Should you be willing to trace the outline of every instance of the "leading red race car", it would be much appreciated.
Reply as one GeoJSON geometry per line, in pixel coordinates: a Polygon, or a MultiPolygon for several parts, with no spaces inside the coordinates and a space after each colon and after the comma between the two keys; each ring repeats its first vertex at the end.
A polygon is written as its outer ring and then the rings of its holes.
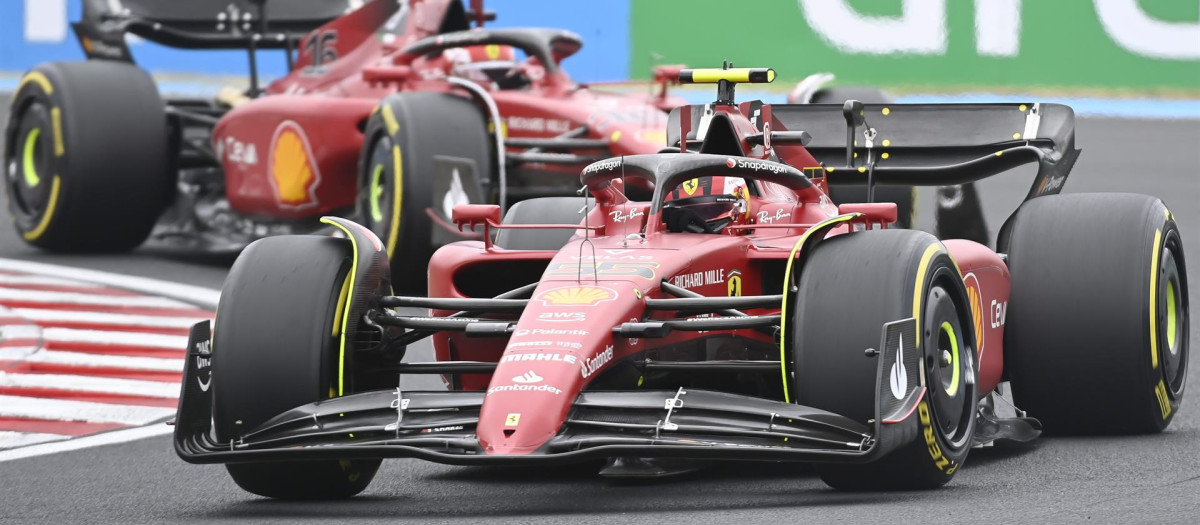
{"type": "Polygon", "coordinates": [[[430,298],[391,296],[385,245],[369,229],[343,219],[327,219],[343,237],[293,236],[260,240],[243,251],[226,282],[213,332],[205,322],[193,328],[175,433],[176,452],[190,463],[225,463],[234,480],[250,493],[283,498],[351,496],[366,488],[383,457],[411,457],[463,465],[530,465],[607,459],[604,475],[643,476],[675,473],[697,459],[814,461],[823,480],[840,489],[932,489],[952,479],[974,445],[1034,439],[1044,429],[1069,433],[1149,433],[1163,430],[1176,414],[1184,392],[1189,342],[1188,288],[1181,235],[1168,209],[1157,198],[1128,194],[1059,194],[1076,157],[1073,110],[1056,104],[778,105],[733,102],[734,83],[770,81],[772,70],[683,70],[681,81],[718,83],[718,101],[672,111],[668,135],[679,151],[615,157],[589,165],[580,175],[587,197],[523,200],[502,219],[497,206],[461,205],[452,214],[459,227],[484,226],[484,239],[447,244],[431,258],[430,298]],[[895,204],[866,203],[835,206],[825,196],[829,185],[929,185],[964,184],[1031,162],[1040,168],[1027,198],[1001,230],[998,253],[970,240],[940,240],[920,231],[885,228],[896,218],[895,204]],[[449,391],[413,391],[402,379],[407,374],[442,374],[449,391]],[[407,346],[432,336],[436,362],[405,362],[407,346]],[[638,182],[654,188],[648,201],[630,200],[624,190],[638,182]],[[401,315],[396,307],[429,308],[429,315],[401,315]]]}

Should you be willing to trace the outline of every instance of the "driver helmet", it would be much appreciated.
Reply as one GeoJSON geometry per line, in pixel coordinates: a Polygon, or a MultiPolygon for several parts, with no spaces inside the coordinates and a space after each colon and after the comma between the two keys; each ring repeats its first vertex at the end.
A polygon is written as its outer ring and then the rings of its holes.
{"type": "Polygon", "coordinates": [[[492,44],[488,45],[472,46],[448,49],[444,53],[449,60],[451,65],[450,71],[452,75],[479,83],[487,83],[491,82],[502,83],[518,65],[515,51],[512,46],[492,44]]]}
{"type": "Polygon", "coordinates": [[[746,180],[740,177],[716,176],[709,176],[690,179],[680,184],[665,197],[665,203],[669,206],[688,209],[711,225],[721,221],[733,222],[737,219],[745,218],[749,213],[747,198],[749,194],[746,180]]]}

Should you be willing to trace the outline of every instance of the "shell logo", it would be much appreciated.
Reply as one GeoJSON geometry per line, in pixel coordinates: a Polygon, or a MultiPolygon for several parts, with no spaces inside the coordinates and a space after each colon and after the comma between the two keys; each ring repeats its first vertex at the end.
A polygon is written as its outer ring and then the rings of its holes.
{"type": "Polygon", "coordinates": [[[976,276],[972,273],[968,273],[964,278],[964,282],[966,289],[976,336],[976,340],[978,348],[978,353],[982,355],[984,344],[984,329],[982,313],[982,302],[979,282],[976,276]]]}
{"type": "Polygon", "coordinates": [[[283,207],[300,208],[317,205],[315,190],[321,179],[310,144],[302,128],[295,121],[283,121],[274,133],[269,154],[269,167],[270,179],[277,199],[283,207]]]}
{"type": "Polygon", "coordinates": [[[568,287],[558,288],[541,293],[537,298],[549,306],[593,306],[599,303],[616,299],[617,294],[614,290],[604,287],[582,286],[568,287]]]}

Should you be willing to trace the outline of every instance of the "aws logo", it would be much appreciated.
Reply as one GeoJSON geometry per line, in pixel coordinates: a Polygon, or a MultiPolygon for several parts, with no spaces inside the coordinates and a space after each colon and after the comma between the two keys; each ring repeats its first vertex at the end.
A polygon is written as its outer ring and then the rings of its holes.
{"type": "Polygon", "coordinates": [[[293,121],[284,121],[277,128],[272,139],[269,155],[269,178],[277,199],[282,206],[292,208],[303,208],[317,205],[316,189],[321,179],[319,169],[309,141],[300,125],[293,121]]]}

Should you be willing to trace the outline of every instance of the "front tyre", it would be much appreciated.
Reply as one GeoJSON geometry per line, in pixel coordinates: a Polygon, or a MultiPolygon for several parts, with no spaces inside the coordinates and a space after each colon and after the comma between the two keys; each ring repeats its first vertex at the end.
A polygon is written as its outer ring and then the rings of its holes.
{"type": "Polygon", "coordinates": [[[1017,405],[1041,421],[1048,432],[1072,434],[1119,434],[1160,432],[1172,421],[1182,400],[1187,372],[1190,319],[1187,275],[1180,232],[1171,214],[1161,201],[1150,196],[1114,193],[1053,195],[1035,198],[1023,204],[1013,218],[1007,251],[1013,285],[1005,325],[1006,366],[1017,405]]]}
{"type": "Polygon", "coordinates": [[[443,93],[398,93],[385,98],[367,122],[363,150],[360,157],[357,214],[359,221],[384,242],[390,260],[393,285],[404,293],[425,294],[428,261],[434,250],[452,238],[451,212],[454,205],[485,202],[483,182],[491,179],[492,155],[484,118],[479,109],[463,98],[443,93]]]}
{"type": "MultiPolygon", "coordinates": [[[[345,363],[339,351],[341,311],[348,294],[352,248],[349,240],[316,236],[282,236],[263,239],[250,244],[235,262],[223,288],[214,330],[213,371],[213,413],[215,434],[220,442],[235,439],[286,410],[346,393],[345,363]]],[[[350,497],[367,488],[380,464],[380,460],[277,462],[227,464],[227,468],[234,481],[246,491],[263,496],[284,499],[333,499],[350,497]]]]}
{"type": "Polygon", "coordinates": [[[4,146],[4,183],[14,225],[25,243],[56,252],[105,252],[130,250],[143,242],[170,201],[175,183],[170,171],[166,108],[151,77],[135,65],[106,61],[42,63],[24,76],[12,100],[4,146]]]}
{"type": "Polygon", "coordinates": [[[948,482],[966,459],[976,427],[974,415],[977,399],[974,326],[961,277],[941,242],[927,233],[908,230],[874,230],[835,236],[816,245],[803,267],[794,301],[787,304],[796,309],[784,331],[785,340],[791,343],[790,385],[797,403],[839,414],[866,423],[875,417],[877,360],[863,356],[866,348],[878,348],[884,323],[915,317],[921,334],[917,346],[922,353],[927,391],[912,417],[918,417],[921,431],[917,438],[874,463],[859,465],[819,464],[816,468],[823,481],[840,490],[907,490],[936,488],[948,482]]]}

